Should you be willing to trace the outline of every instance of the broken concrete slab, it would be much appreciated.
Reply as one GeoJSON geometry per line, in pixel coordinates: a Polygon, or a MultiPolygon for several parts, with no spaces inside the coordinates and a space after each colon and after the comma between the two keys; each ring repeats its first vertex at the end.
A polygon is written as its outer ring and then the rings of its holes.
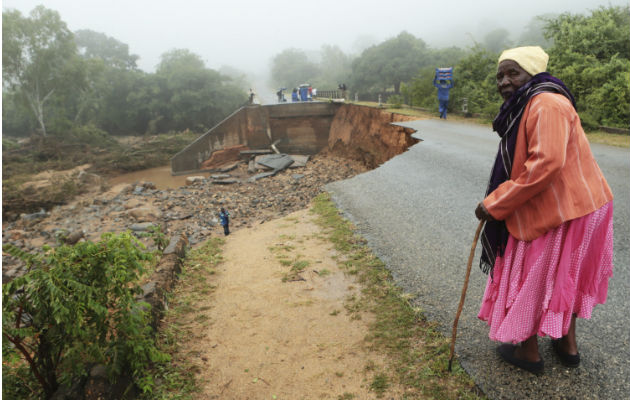
{"type": "Polygon", "coordinates": [[[214,184],[220,184],[225,185],[238,183],[241,182],[237,179],[233,178],[228,178],[226,179],[222,179],[212,180],[211,183],[214,184]]]}
{"type": "Polygon", "coordinates": [[[216,180],[229,178],[232,176],[228,174],[214,174],[210,176],[212,179],[216,180]]]}
{"type": "Polygon", "coordinates": [[[250,182],[254,182],[260,179],[271,176],[275,175],[277,173],[274,171],[269,171],[271,172],[266,172],[260,173],[251,177],[246,181],[250,182]]]}
{"type": "Polygon", "coordinates": [[[218,168],[217,171],[222,173],[231,171],[235,169],[240,163],[240,161],[218,168]]]}
{"type": "Polygon", "coordinates": [[[268,155],[257,157],[256,162],[257,163],[272,169],[275,170],[282,170],[290,166],[295,161],[289,155],[285,154],[271,154],[268,155]]]}
{"type": "Polygon", "coordinates": [[[295,162],[288,167],[290,168],[305,167],[310,157],[311,156],[305,155],[290,155],[291,159],[295,162]]]}

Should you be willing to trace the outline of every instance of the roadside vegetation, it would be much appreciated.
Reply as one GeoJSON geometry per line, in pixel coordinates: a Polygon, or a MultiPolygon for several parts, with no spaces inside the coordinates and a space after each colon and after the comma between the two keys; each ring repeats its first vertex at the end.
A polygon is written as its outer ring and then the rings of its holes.
{"type": "MultiPolygon", "coordinates": [[[[153,375],[156,384],[153,392],[142,397],[147,400],[160,399],[173,399],[182,400],[191,399],[199,390],[199,383],[195,378],[199,367],[190,361],[190,354],[180,346],[188,339],[195,336],[200,332],[194,332],[189,323],[199,316],[199,311],[205,311],[194,307],[195,301],[201,296],[209,296],[215,288],[210,280],[215,273],[216,266],[222,261],[221,247],[225,241],[221,238],[215,238],[207,241],[187,254],[177,283],[172,293],[169,294],[169,307],[163,318],[158,336],[158,348],[170,356],[172,361],[154,365],[149,373],[153,375]]],[[[210,321],[196,321],[204,324],[210,321]]]]}
{"type": "Polygon", "coordinates": [[[86,241],[71,245],[60,245],[54,248],[46,246],[38,252],[29,253],[9,244],[3,245],[3,252],[20,259],[27,264],[28,272],[2,285],[2,377],[2,394],[4,398],[17,399],[51,398],[60,388],[66,392],[85,381],[93,366],[102,365],[109,378],[128,370],[133,380],[131,384],[147,394],[152,392],[155,377],[147,373],[149,364],[166,362],[171,358],[156,347],[153,330],[149,324],[150,306],[136,299],[142,291],[140,285],[150,272],[158,258],[156,254],[146,251],[143,245],[127,231],[121,234],[105,233],[99,242],[86,241]]]}
{"type": "MultiPolygon", "coordinates": [[[[390,382],[396,382],[404,387],[406,399],[430,398],[439,399],[476,399],[485,397],[476,388],[474,383],[457,362],[453,363],[453,373],[448,373],[449,341],[437,329],[436,323],[428,321],[423,315],[422,310],[413,307],[404,293],[394,282],[390,273],[383,262],[375,256],[367,246],[366,241],[357,235],[351,223],[343,218],[330,199],[327,193],[318,196],[313,202],[313,212],[319,216],[318,222],[337,251],[341,253],[340,261],[344,272],[357,276],[362,286],[361,296],[348,299],[346,303],[346,310],[351,313],[366,310],[374,314],[375,318],[366,337],[374,351],[387,354],[392,361],[391,368],[376,375],[371,384],[372,389],[378,393],[388,387],[390,382]]],[[[368,370],[374,366],[365,365],[368,370]]]]}
{"type": "Polygon", "coordinates": [[[365,47],[360,54],[345,54],[336,46],[322,46],[318,61],[310,61],[305,51],[288,49],[276,55],[272,62],[272,80],[278,86],[290,88],[307,81],[320,90],[335,90],[341,82],[347,84],[347,100],[376,101],[381,97],[383,103],[421,107],[437,113],[436,90],[433,83],[436,67],[453,67],[454,88],[450,91],[449,113],[460,110],[466,104],[468,113],[490,120],[495,116],[502,102],[496,90],[496,61],[503,50],[514,46],[538,45],[544,48],[550,56],[548,71],[564,81],[575,97],[581,119],[586,130],[597,130],[600,125],[627,129],[630,118],[630,41],[624,39],[630,36],[630,5],[601,7],[584,14],[539,15],[533,18],[522,32],[509,31],[509,27],[499,27],[478,38],[471,37],[474,45],[468,48],[455,47],[433,48],[422,39],[404,31],[395,37],[365,47]]]}

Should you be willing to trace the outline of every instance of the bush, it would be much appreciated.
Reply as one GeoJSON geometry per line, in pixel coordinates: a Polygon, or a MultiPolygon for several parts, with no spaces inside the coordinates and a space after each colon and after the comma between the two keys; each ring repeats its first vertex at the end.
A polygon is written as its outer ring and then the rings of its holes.
{"type": "Polygon", "coordinates": [[[81,125],[72,127],[66,135],[59,135],[64,137],[64,141],[68,143],[79,143],[83,145],[88,145],[94,147],[102,147],[109,148],[117,146],[117,142],[111,135],[104,131],[93,125],[81,125]]]}
{"type": "MultiPolygon", "coordinates": [[[[42,253],[31,254],[7,244],[2,247],[4,251],[23,260],[29,269],[26,274],[3,285],[3,358],[14,363],[3,363],[3,375],[16,376],[26,362],[45,399],[50,398],[61,384],[69,384],[79,377],[86,376],[88,365],[105,363],[111,376],[125,370],[131,371],[137,385],[145,392],[152,389],[152,379],[143,373],[151,362],[164,361],[169,357],[156,349],[149,324],[149,305],[134,300],[141,290],[138,284],[139,277],[144,271],[143,262],[152,256],[143,250],[143,245],[128,232],[116,235],[111,233],[104,234],[99,242],[81,242],[73,246],[61,246],[54,249],[45,246],[42,253]],[[20,356],[24,362],[17,362],[16,355],[20,356]]],[[[18,392],[19,388],[6,386],[20,381],[12,379],[3,385],[3,394],[18,392]]]]}
{"type": "Polygon", "coordinates": [[[401,108],[403,103],[403,99],[401,95],[393,95],[388,98],[387,102],[390,104],[391,108],[397,109],[401,108]]]}

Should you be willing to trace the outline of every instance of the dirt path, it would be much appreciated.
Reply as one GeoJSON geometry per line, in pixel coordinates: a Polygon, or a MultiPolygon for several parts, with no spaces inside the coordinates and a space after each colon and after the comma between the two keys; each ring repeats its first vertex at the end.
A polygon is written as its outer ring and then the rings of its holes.
{"type": "MultiPolygon", "coordinates": [[[[370,316],[363,313],[360,319],[352,319],[343,306],[347,296],[359,296],[359,286],[338,268],[335,251],[314,222],[315,216],[305,209],[283,218],[237,231],[227,237],[223,249],[223,262],[218,265],[210,283],[215,288],[210,295],[201,297],[193,306],[200,314],[194,320],[202,321],[192,330],[200,333],[183,345],[189,354],[196,354],[203,390],[195,398],[202,399],[376,399],[376,393],[370,390],[372,375],[383,369],[384,359],[367,350],[364,341],[370,316]]],[[[390,388],[383,398],[401,397],[395,394],[398,388],[390,388]]]]}

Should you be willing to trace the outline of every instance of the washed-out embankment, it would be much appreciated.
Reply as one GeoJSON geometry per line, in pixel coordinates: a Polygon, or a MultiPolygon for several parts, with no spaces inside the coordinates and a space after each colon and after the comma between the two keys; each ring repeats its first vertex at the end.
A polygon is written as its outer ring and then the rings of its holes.
{"type": "Polygon", "coordinates": [[[309,103],[283,104],[261,106],[242,107],[173,157],[171,161],[172,173],[177,176],[216,168],[229,161],[245,154],[256,154],[255,150],[268,150],[275,147],[278,152],[290,154],[314,155],[323,151],[362,162],[369,168],[373,168],[403,152],[418,141],[410,136],[414,130],[391,124],[397,122],[411,120],[415,118],[370,107],[338,103],[309,103]]]}
{"type": "MultiPolygon", "coordinates": [[[[350,177],[381,164],[404,151],[418,140],[411,137],[413,130],[392,124],[412,118],[368,107],[330,103],[310,103],[243,107],[188,146],[172,159],[172,174],[181,175],[218,168],[239,161],[231,173],[235,176],[230,185],[216,183],[209,179],[197,181],[186,187],[160,190],[148,182],[118,185],[102,194],[97,190],[66,205],[61,205],[48,212],[25,215],[12,222],[3,225],[3,240],[25,251],[33,251],[45,244],[52,244],[66,232],[69,244],[81,240],[96,240],[101,232],[130,230],[139,234],[152,226],[160,226],[172,240],[160,264],[142,287],[141,299],[152,305],[152,325],[157,325],[166,303],[166,294],[172,287],[187,247],[202,242],[216,232],[216,210],[223,205],[229,208],[235,229],[251,226],[252,222],[277,217],[304,208],[326,183],[350,177]],[[282,153],[314,156],[298,171],[302,174],[280,174],[253,182],[246,178],[250,172],[241,160],[272,147],[282,153]]],[[[89,376],[70,389],[79,394],[79,398],[120,398],[119,393],[129,387],[131,380],[124,377],[118,379],[119,386],[111,387],[101,365],[89,370],[89,376]]],[[[25,273],[24,264],[3,256],[3,283],[25,273]]],[[[140,237],[150,246],[149,239],[140,237]]]]}

